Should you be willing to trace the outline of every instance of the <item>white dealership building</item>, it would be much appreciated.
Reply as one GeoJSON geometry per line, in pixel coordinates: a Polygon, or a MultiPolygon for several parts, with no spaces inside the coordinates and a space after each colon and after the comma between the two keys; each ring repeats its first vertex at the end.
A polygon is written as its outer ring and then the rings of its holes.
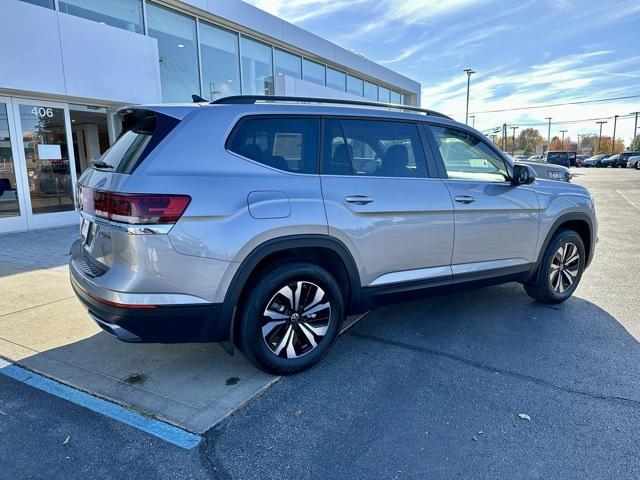
{"type": "Polygon", "coordinates": [[[114,111],[126,104],[191,101],[191,95],[197,94],[208,100],[234,94],[281,95],[352,98],[413,105],[420,105],[420,84],[412,80],[239,0],[1,0],[0,67],[0,233],[67,224],[77,221],[74,210],[75,180],[118,137],[120,126],[114,111]]]}

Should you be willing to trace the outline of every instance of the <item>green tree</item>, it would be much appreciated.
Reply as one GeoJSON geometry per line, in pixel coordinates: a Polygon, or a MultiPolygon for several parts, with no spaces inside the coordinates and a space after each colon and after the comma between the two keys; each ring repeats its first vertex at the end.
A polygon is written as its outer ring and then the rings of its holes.
{"type": "Polygon", "coordinates": [[[516,142],[516,146],[517,150],[524,151],[524,154],[530,155],[534,154],[537,146],[543,144],[544,140],[541,134],[537,129],[531,128],[526,128],[521,130],[517,137],[516,142]]]}

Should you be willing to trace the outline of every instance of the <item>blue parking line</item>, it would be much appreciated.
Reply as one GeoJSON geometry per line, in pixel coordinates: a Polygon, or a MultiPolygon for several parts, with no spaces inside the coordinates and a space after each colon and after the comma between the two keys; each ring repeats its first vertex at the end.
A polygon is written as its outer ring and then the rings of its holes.
{"type": "Polygon", "coordinates": [[[155,436],[165,441],[185,449],[191,449],[197,446],[201,441],[202,437],[161,421],[149,418],[106,400],[91,395],[57,382],[15,365],[11,364],[0,369],[1,373],[18,381],[106,416],[155,436]]]}

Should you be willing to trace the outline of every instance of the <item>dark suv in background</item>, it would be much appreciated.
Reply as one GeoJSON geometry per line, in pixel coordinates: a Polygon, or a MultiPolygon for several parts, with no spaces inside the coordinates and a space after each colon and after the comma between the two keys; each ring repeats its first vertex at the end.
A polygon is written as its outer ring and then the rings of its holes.
{"type": "MultiPolygon", "coordinates": [[[[563,151],[549,151],[544,153],[542,161],[548,163],[559,165],[569,168],[571,164],[569,152],[563,151]]],[[[574,158],[573,156],[575,163],[575,155],[574,158]]]]}

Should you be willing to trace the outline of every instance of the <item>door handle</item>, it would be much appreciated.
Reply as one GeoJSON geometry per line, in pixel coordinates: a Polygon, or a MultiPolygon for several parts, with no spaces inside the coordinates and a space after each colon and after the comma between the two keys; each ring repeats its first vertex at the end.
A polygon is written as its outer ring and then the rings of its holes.
{"type": "Polygon", "coordinates": [[[463,196],[455,196],[454,199],[456,202],[466,204],[470,204],[475,202],[475,198],[471,196],[465,195],[461,195],[463,196]]]}
{"type": "Polygon", "coordinates": [[[373,198],[363,195],[352,195],[344,197],[347,203],[351,203],[359,205],[363,205],[368,204],[373,202],[373,198]]]}

